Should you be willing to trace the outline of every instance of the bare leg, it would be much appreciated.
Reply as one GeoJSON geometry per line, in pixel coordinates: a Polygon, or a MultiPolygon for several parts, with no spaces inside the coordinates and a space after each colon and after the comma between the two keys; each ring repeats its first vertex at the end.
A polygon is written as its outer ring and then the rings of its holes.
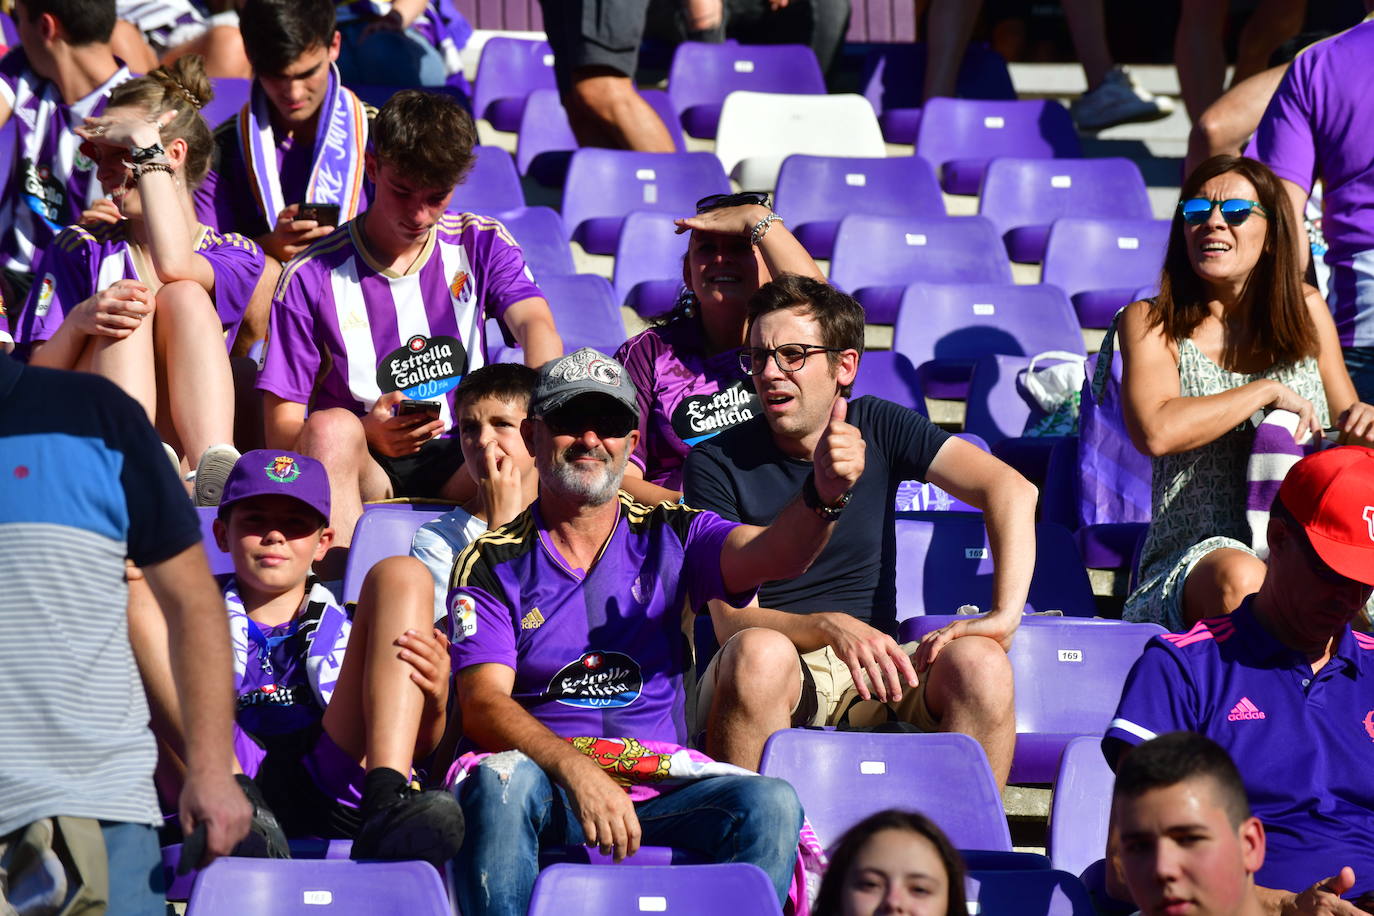
{"type": "Polygon", "coordinates": [[[689,33],[705,33],[720,29],[723,23],[723,5],[722,0],[683,0],[683,10],[686,27],[689,33]]]}
{"type": "Polygon", "coordinates": [[[924,85],[924,96],[926,100],[937,97],[955,97],[957,77],[977,18],[982,6],[982,0],[933,0],[929,13],[926,38],[927,58],[924,85]]]}
{"type": "Polygon", "coordinates": [[[1077,55],[1082,63],[1089,91],[1100,85],[1114,65],[1107,41],[1103,4],[1104,0],[1063,0],[1063,7],[1077,55]]]}
{"type": "MultiPolygon", "coordinates": [[[[361,422],[353,413],[340,407],[310,413],[297,443],[297,449],[302,453],[320,460],[325,466],[329,476],[331,493],[331,524],[335,532],[334,546],[324,560],[315,565],[324,578],[341,578],[355,525],[362,514],[363,500],[385,498],[392,494],[389,478],[369,453],[361,422]]],[[[431,579],[430,608],[434,604],[431,579]]]]}
{"type": "Polygon", "coordinates": [[[749,628],[736,633],[720,651],[714,691],[707,721],[706,752],[712,758],[757,771],[764,745],[771,733],[790,727],[791,711],[797,702],[801,685],[798,653],[791,641],[777,631],[761,628],[749,628]]]}
{"type": "MultiPolygon", "coordinates": [[[[228,77],[251,79],[252,70],[244,51],[241,34],[238,28],[230,26],[213,26],[200,36],[166,51],[160,60],[164,64],[169,64],[185,54],[198,53],[204,56],[206,73],[213,78],[228,77]]],[[[218,125],[211,124],[212,129],[218,125]]]]}
{"type": "Polygon", "coordinates": [[[1265,563],[1247,552],[1228,548],[1223,548],[1211,552],[1198,561],[1189,573],[1184,585],[1183,602],[1183,616],[1185,625],[1190,627],[1202,619],[1230,614],[1250,595],[1258,591],[1267,570],[1265,563]]]}
{"type": "Polygon", "coordinates": [[[615,148],[652,152],[672,152],[675,148],[669,132],[653,108],[638,94],[630,78],[610,68],[592,67],[574,72],[572,87],[564,99],[572,129],[580,145],[615,148]]]}
{"type": "Polygon", "coordinates": [[[123,60],[133,73],[146,73],[159,66],[156,54],[146,41],[136,25],[125,20],[118,19],[110,36],[111,53],[123,60]]]}
{"type": "Polygon", "coordinates": [[[241,319],[230,354],[235,357],[248,356],[253,345],[265,337],[268,326],[272,299],[282,270],[282,264],[269,255],[265,259],[262,273],[241,319]]]}
{"type": "Polygon", "coordinates": [[[1185,164],[1185,174],[1189,174],[1206,159],[1223,153],[1239,155],[1246,141],[1256,129],[1269,102],[1287,70],[1288,65],[1284,64],[1263,71],[1235,85],[1206,110],[1190,131],[1188,152],[1185,164]]]}
{"type": "Polygon", "coordinates": [[[232,374],[217,315],[208,295],[202,287],[191,281],[177,281],[163,286],[158,292],[154,326],[158,358],[166,370],[170,399],[170,414],[189,462],[195,463],[209,446],[231,443],[233,438],[234,392],[232,374]]]}
{"type": "Polygon", "coordinates": [[[1174,56],[1183,97],[1189,118],[1195,122],[1201,118],[1203,113],[1222,93],[1225,78],[1226,62],[1223,34],[1226,20],[1227,4],[1218,0],[1182,0],[1179,23],[1176,30],[1174,56]]]}
{"type": "Polygon", "coordinates": [[[1239,37],[1236,64],[1231,86],[1236,87],[1243,81],[1268,69],[1274,52],[1286,41],[1298,33],[1302,26],[1307,6],[1306,0],[1262,0],[1247,21],[1239,37]]]}
{"type": "Polygon", "coordinates": [[[154,368],[154,325],[156,312],[149,314],[128,337],[120,339],[104,336],[89,337],[73,369],[100,375],[116,384],[143,407],[151,422],[155,420],[158,402],[156,378],[154,368]]]}
{"type": "Polygon", "coordinates": [[[1004,788],[1008,779],[1015,743],[1015,718],[1012,668],[1006,653],[995,641],[979,636],[967,636],[951,641],[925,673],[927,707],[945,732],[959,732],[973,737],[984,748],[999,789],[1004,788]]]}

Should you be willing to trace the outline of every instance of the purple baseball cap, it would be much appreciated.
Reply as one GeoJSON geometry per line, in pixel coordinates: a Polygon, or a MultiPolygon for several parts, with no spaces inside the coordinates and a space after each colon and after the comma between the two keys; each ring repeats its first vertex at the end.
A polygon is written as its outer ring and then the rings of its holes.
{"type": "Polygon", "coordinates": [[[246,452],[237,461],[227,478],[219,505],[219,514],[221,519],[229,506],[246,498],[264,495],[281,495],[296,499],[317,512],[327,521],[330,516],[330,488],[326,470],[322,463],[313,458],[289,451],[263,449],[246,452]]]}

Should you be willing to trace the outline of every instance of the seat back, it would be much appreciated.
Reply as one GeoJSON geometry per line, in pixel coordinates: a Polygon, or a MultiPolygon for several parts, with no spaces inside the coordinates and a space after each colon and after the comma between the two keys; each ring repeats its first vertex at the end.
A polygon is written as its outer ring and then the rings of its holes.
{"type": "Polygon", "coordinates": [[[969,871],[965,884],[969,915],[980,914],[1002,916],[1095,916],[1096,911],[1086,888],[1075,874],[1051,869],[1020,869],[993,871],[969,871]]]}
{"type": "Polygon", "coordinates": [[[579,147],[557,89],[537,89],[528,94],[520,117],[516,151],[516,164],[520,174],[532,176],[548,186],[557,186],[565,174],[572,151],[579,147]]]}
{"type": "MultiPolygon", "coordinates": [[[[1022,394],[1023,374],[1029,366],[1031,357],[998,353],[989,353],[977,358],[970,381],[966,400],[965,429],[976,433],[993,445],[1007,438],[1020,436],[1032,411],[1030,404],[1022,394]]],[[[1046,361],[1045,366],[1054,365],[1054,361],[1046,361]]]]}
{"type": "Polygon", "coordinates": [[[1058,286],[1069,294],[1083,327],[1105,327],[1118,310],[1138,298],[1136,289],[1157,283],[1165,256],[1171,223],[1159,220],[1103,220],[1066,217],[1056,220],[1050,228],[1043,264],[1042,282],[1058,286]]]}
{"type": "Polygon", "coordinates": [[[570,352],[583,346],[589,346],[611,355],[627,337],[620,309],[610,282],[600,275],[592,274],[550,275],[541,281],[540,286],[547,299],[566,351],[570,352]]]}
{"type": "Polygon", "coordinates": [[[862,357],[851,395],[851,399],[869,395],[885,399],[917,411],[924,416],[928,416],[924,394],[915,368],[904,354],[892,350],[866,351],[862,357]]]}
{"type": "Polygon", "coordinates": [[[250,96],[251,80],[246,78],[224,77],[211,77],[210,82],[214,93],[213,98],[200,109],[200,114],[212,131],[225,121],[238,115],[244,104],[248,102],[250,96]]]}
{"type": "Polygon", "coordinates": [[[856,158],[852,157],[793,155],[784,159],[779,173],[775,198],[778,211],[786,215],[789,228],[814,258],[831,258],[840,220],[851,213],[898,217],[945,217],[945,208],[940,188],[928,163],[918,157],[856,158]]]}
{"type": "Polygon", "coordinates": [[[848,828],[869,815],[891,807],[917,809],[933,819],[958,848],[1011,850],[1011,839],[998,790],[983,748],[971,737],[958,733],[927,734],[825,731],[787,728],[774,733],[766,742],[760,765],[761,774],[786,779],[792,784],[822,845],[833,845],[848,828]]]}
{"type": "Polygon", "coordinates": [[[511,131],[517,129],[529,93],[542,89],[556,90],[553,52],[547,41],[495,36],[488,39],[483,46],[478,62],[473,93],[474,117],[487,119],[496,130],[511,131]]]}
{"type": "Polygon", "coordinates": [[[675,48],[668,76],[668,93],[674,109],[689,135],[700,138],[715,137],[722,104],[729,93],[740,90],[789,94],[824,94],[827,86],[812,48],[804,45],[752,45],[685,42],[675,48]]]}
{"type": "Polygon", "coordinates": [[[1049,225],[1062,217],[1094,217],[1151,220],[1153,214],[1144,178],[1135,162],[1124,158],[1063,159],[996,158],[989,163],[981,188],[979,214],[992,221],[1000,233],[1022,226],[1049,225]]]}
{"type": "MultiPolygon", "coordinates": [[[[927,53],[926,43],[902,42],[869,45],[865,57],[861,91],[878,112],[884,135],[888,142],[910,144],[915,142],[925,101],[923,92],[927,53]]],[[[970,42],[966,48],[956,81],[956,95],[965,99],[1016,99],[1017,95],[1005,60],[983,42],[970,42]]]]}
{"type": "Polygon", "coordinates": [[[377,562],[390,557],[408,555],[414,533],[425,523],[441,515],[442,511],[427,507],[399,504],[367,506],[355,527],[346,565],[341,598],[344,603],[357,602],[365,576],[377,562]]]}
{"type": "Polygon", "coordinates": [[[673,214],[647,211],[633,211],[626,216],[615,257],[614,284],[617,301],[632,308],[643,317],[662,314],[672,308],[682,287],[683,263],[690,237],[689,233],[677,233],[673,214]]]}
{"type": "Polygon", "coordinates": [[[478,145],[473,148],[474,164],[464,180],[455,190],[450,199],[448,210],[452,212],[470,212],[486,215],[523,207],[525,203],[523,192],[513,158],[505,149],[496,146],[478,145]]]}
{"type": "Polygon", "coordinates": [[[775,187],[781,163],[788,156],[796,153],[825,156],[884,157],[887,152],[873,107],[863,96],[851,94],[806,95],[748,92],[733,92],[724,100],[717,134],[716,153],[726,171],[746,189],[771,189],[775,187]]]}
{"type": "Polygon", "coordinates": [[[247,912],[260,916],[289,916],[318,909],[334,916],[374,916],[378,913],[405,913],[411,916],[447,916],[452,912],[443,882],[435,868],[423,861],[378,862],[357,862],[345,859],[271,859],[227,857],[219,859],[202,871],[192,892],[186,911],[197,916],[238,916],[247,912]]]}
{"type": "Polygon", "coordinates": [[[932,98],[923,107],[915,145],[915,154],[929,162],[938,172],[949,162],[962,159],[987,160],[1001,156],[1028,158],[1075,158],[1083,155],[1078,135],[1066,107],[1053,100],[983,100],[963,98],[932,98]]]}
{"type": "Polygon", "coordinates": [[[550,275],[572,274],[577,271],[570,247],[570,241],[562,220],[556,211],[547,207],[537,206],[505,211],[496,215],[520,246],[537,284],[550,275]]]}
{"type": "Polygon", "coordinates": [[[597,916],[609,912],[625,914],[666,912],[680,916],[717,916],[724,911],[765,915],[781,913],[776,891],[766,873],[755,865],[743,863],[701,865],[614,867],[594,865],[556,864],[544,869],[536,879],[528,916],[597,916]]]}
{"type": "Polygon", "coordinates": [[[1100,737],[1077,737],[1068,743],[1061,757],[1055,781],[1050,811],[1048,850],[1055,867],[1079,875],[1090,865],[1105,855],[1114,778],[1102,752],[1100,737]]]}

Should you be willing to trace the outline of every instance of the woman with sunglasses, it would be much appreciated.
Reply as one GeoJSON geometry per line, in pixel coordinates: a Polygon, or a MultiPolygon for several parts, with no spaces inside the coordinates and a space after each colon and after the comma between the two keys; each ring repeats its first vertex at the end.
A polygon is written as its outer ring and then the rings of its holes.
{"type": "MultiPolygon", "coordinates": [[[[1231,613],[1262,581],[1266,567],[1248,546],[1245,470],[1253,436],[1252,415],[1272,408],[1299,415],[1298,440],[1321,435],[1332,419],[1346,435],[1366,439],[1374,425],[1374,408],[1359,402],[1344,365],[1333,319],[1317,291],[1303,284],[1292,213],[1278,178],[1264,165],[1251,159],[1226,155],[1207,159],[1184,183],[1156,298],[1132,303],[1118,316],[1123,362],[1123,414],[1134,444],[1153,459],[1153,517],[1140,558],[1140,585],[1127,599],[1123,617],[1183,630],[1202,618],[1231,613]]],[[[1110,360],[1113,331],[1109,331],[1101,353],[1110,360]]]]}
{"type": "Polygon", "coordinates": [[[32,364],[93,372],[108,377],[141,403],[167,442],[197,465],[196,498],[200,504],[216,504],[219,489],[239,454],[233,449],[234,390],[223,330],[237,324],[263,268],[263,254],[255,243],[238,235],[222,235],[198,223],[190,194],[208,171],[214,141],[198,110],[213,94],[200,57],[193,54],[115,88],[103,113],[78,127],[82,154],[96,162],[98,180],[108,196],[95,202],[84,214],[83,224],[66,228],[44,254],[35,275],[39,277],[20,316],[16,340],[30,348],[32,364]]]}
{"type": "Polygon", "coordinates": [[[696,216],[675,220],[679,233],[691,232],[683,267],[683,286],[676,308],[654,326],[625,342],[616,353],[637,387],[640,406],[640,442],[627,467],[623,488],[645,504],[680,499],[682,464],[692,445],[760,414],[760,406],[751,381],[740,366],[739,351],[744,342],[748,300],[761,286],[785,271],[825,280],[812,258],[771,209],[769,195],[760,191],[710,196],[698,201],[696,216]]]}

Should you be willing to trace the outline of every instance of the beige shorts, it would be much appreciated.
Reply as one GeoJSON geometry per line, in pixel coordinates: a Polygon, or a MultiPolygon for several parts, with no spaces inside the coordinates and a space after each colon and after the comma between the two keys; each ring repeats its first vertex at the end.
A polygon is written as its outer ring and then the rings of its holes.
{"type": "MultiPolygon", "coordinates": [[[[808,653],[799,653],[801,692],[797,703],[792,710],[792,726],[836,725],[846,714],[849,725],[867,727],[894,720],[910,723],[925,733],[939,731],[939,725],[927,706],[925,698],[926,681],[922,678],[916,690],[904,690],[900,703],[886,703],[876,700],[860,700],[849,668],[828,646],[808,653]]],[[[690,729],[693,736],[704,732],[718,677],[721,653],[717,652],[698,683],[695,721],[690,729]]],[[[914,654],[919,642],[907,642],[900,647],[910,656],[914,654]]]]}

